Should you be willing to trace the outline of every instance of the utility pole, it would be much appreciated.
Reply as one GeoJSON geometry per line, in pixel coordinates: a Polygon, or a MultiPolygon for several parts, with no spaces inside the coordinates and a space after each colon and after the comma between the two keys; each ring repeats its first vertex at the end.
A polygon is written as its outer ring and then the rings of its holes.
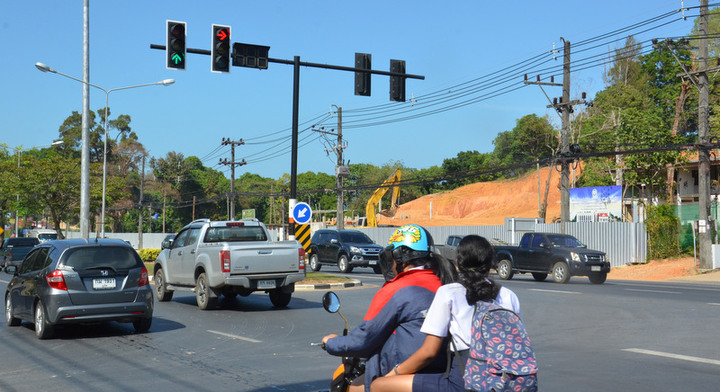
{"type": "Polygon", "coordinates": [[[561,37],[561,39],[564,43],[563,72],[563,84],[554,83],[552,76],[550,83],[540,81],[540,76],[537,77],[537,82],[531,82],[527,80],[527,75],[525,75],[525,84],[534,84],[540,86],[541,90],[543,85],[552,86],[562,86],[562,96],[559,100],[555,97],[552,101],[546,93],[545,95],[551,103],[546,107],[555,109],[561,115],[560,150],[561,176],[561,233],[566,233],[566,224],[569,220],[569,170],[572,159],[572,154],[576,152],[571,150],[570,139],[570,115],[573,111],[573,105],[582,104],[586,104],[584,92],[582,100],[570,100],[570,42],[561,37]]]}
{"type": "MultiPolygon", "coordinates": [[[[343,145],[342,136],[342,108],[334,105],[337,109],[338,119],[337,143],[331,150],[335,152],[337,157],[335,170],[336,174],[337,209],[336,228],[340,230],[344,229],[344,193],[342,188],[343,186],[343,177],[348,175],[347,167],[344,164],[343,151],[347,146],[343,145]]],[[[328,131],[312,129],[312,131],[330,135],[335,135],[334,130],[328,131]]]]}
{"type": "Polygon", "coordinates": [[[698,56],[699,64],[698,85],[699,89],[698,104],[698,138],[701,145],[699,151],[699,171],[698,175],[699,187],[699,231],[698,236],[700,259],[700,268],[707,269],[712,269],[711,221],[712,221],[710,200],[710,168],[709,151],[706,147],[709,142],[709,85],[707,69],[708,49],[708,0],[701,0],[699,32],[699,45],[698,56]]]}
{"type": "Polygon", "coordinates": [[[144,186],[144,181],[145,161],[145,157],[143,154],[142,167],[140,181],[139,207],[138,233],[139,238],[138,239],[138,249],[143,249],[143,208],[144,186]]]}
{"type": "Polygon", "coordinates": [[[227,220],[235,220],[235,166],[241,166],[247,164],[247,163],[244,159],[238,162],[235,161],[235,146],[243,145],[244,143],[243,138],[238,141],[232,141],[228,138],[223,138],[221,145],[231,145],[231,160],[223,159],[219,160],[219,164],[230,165],[231,169],[231,182],[230,205],[228,217],[227,220]]]}
{"type": "MultiPolygon", "coordinates": [[[[564,158],[568,156],[570,151],[569,144],[570,113],[573,107],[569,104],[570,98],[570,42],[564,40],[564,52],[562,100],[561,103],[569,103],[561,106],[562,114],[561,149],[561,154],[564,158]]],[[[569,163],[567,159],[561,159],[561,233],[566,234],[566,223],[569,219],[569,163]]]]}

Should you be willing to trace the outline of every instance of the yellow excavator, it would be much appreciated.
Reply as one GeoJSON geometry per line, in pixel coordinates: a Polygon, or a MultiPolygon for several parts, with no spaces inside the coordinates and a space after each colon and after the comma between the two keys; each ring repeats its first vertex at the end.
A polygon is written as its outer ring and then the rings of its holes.
{"type": "Polygon", "coordinates": [[[398,207],[400,188],[399,183],[401,179],[401,169],[396,169],[381,185],[378,189],[375,190],[369,199],[366,206],[366,227],[377,227],[376,210],[380,201],[387,191],[392,187],[392,196],[389,209],[381,211],[380,213],[387,216],[393,216],[398,207]]]}

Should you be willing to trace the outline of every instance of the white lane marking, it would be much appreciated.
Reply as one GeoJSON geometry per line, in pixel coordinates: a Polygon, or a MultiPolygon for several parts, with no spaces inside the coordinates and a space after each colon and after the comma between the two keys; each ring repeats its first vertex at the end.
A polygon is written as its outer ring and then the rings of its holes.
{"type": "Polygon", "coordinates": [[[636,353],[664,357],[668,358],[701,363],[715,365],[720,366],[720,360],[716,360],[704,358],[675,354],[643,349],[635,348],[631,348],[627,349],[623,349],[623,351],[633,352],[636,353]]]}
{"type": "Polygon", "coordinates": [[[551,293],[571,294],[582,294],[579,292],[563,291],[559,290],[555,290],[539,289],[529,289],[528,291],[548,292],[551,293]]]}
{"type": "Polygon", "coordinates": [[[232,338],[233,339],[237,339],[247,341],[253,343],[262,343],[262,341],[246,337],[226,333],[212,330],[208,330],[208,332],[219,335],[232,338]]]}
{"type": "Polygon", "coordinates": [[[709,305],[716,306],[720,306],[720,303],[708,303],[709,305]]]}
{"type": "Polygon", "coordinates": [[[658,290],[638,289],[624,289],[627,291],[647,292],[658,293],[677,294],[682,294],[679,292],[670,291],[658,290]]]}

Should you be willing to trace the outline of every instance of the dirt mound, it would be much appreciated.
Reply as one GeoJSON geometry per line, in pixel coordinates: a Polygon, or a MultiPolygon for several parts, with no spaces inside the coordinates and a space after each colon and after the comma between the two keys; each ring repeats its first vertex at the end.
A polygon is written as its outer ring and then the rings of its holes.
{"type": "MultiPolygon", "coordinates": [[[[470,184],[451,191],[435,194],[427,195],[399,206],[394,217],[378,216],[379,225],[394,225],[398,226],[408,223],[413,223],[425,226],[497,225],[503,224],[506,217],[538,218],[538,172],[532,172],[515,180],[505,180],[470,184]]],[[[552,170],[549,186],[546,223],[560,218],[560,193],[559,186],[560,180],[559,167],[555,168],[544,168],[540,170],[540,196],[544,199],[545,185],[549,174],[552,170]]]]}
{"type": "Polygon", "coordinates": [[[608,275],[608,279],[628,280],[661,281],[679,277],[697,275],[697,271],[695,267],[695,261],[693,257],[685,257],[681,258],[660,260],[652,260],[645,264],[640,264],[623,266],[612,268],[608,275]]]}

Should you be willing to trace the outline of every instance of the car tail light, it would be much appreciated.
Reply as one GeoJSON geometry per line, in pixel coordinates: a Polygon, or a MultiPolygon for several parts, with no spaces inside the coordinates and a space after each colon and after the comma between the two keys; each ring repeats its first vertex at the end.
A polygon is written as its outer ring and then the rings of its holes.
{"type": "Polygon", "coordinates": [[[228,227],[233,227],[244,226],[244,222],[229,222],[225,225],[228,227]]]}
{"type": "Polygon", "coordinates": [[[224,272],[230,272],[231,266],[230,255],[230,251],[228,250],[221,250],[220,253],[221,271],[224,272]]]}
{"type": "Polygon", "coordinates": [[[141,287],[149,284],[149,280],[148,271],[145,266],[142,266],[140,279],[139,280],[138,287],[141,287]]]}
{"type": "Polygon", "coordinates": [[[50,287],[55,289],[67,291],[67,287],[61,270],[55,270],[49,274],[46,278],[48,283],[50,287]]]}
{"type": "Polygon", "coordinates": [[[305,267],[306,253],[304,249],[305,248],[300,247],[302,248],[298,248],[299,264],[299,269],[304,271],[305,267]]]}

